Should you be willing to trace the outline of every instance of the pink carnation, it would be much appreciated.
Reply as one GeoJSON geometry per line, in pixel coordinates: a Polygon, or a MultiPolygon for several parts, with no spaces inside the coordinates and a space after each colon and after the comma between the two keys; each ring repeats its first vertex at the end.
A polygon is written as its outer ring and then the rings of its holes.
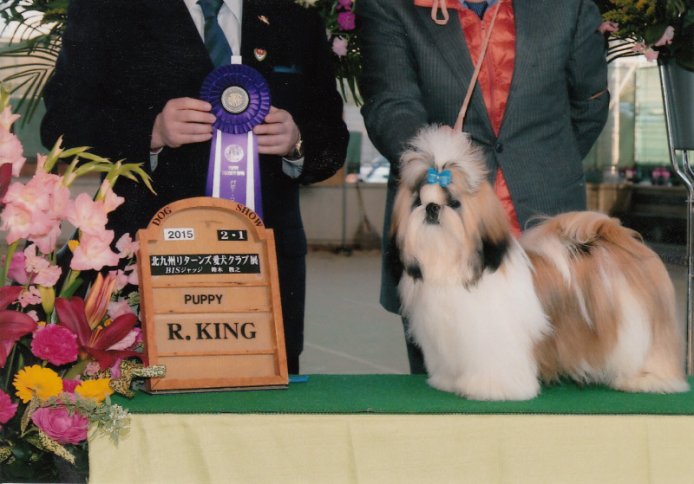
{"type": "Polygon", "coordinates": [[[16,252],[13,256],[12,260],[9,267],[8,275],[12,280],[21,285],[26,285],[29,281],[29,277],[25,269],[25,262],[26,258],[24,252],[16,252]]]}
{"type": "Polygon", "coordinates": [[[340,57],[347,55],[348,49],[348,40],[341,37],[335,37],[332,43],[332,49],[335,54],[340,57]]]}
{"type": "Polygon", "coordinates": [[[35,332],[33,338],[31,345],[32,353],[40,359],[45,360],[54,365],[59,366],[76,361],[78,354],[78,347],[76,335],[66,328],[59,325],[51,324],[35,332]]]}
{"type": "Polygon", "coordinates": [[[344,31],[350,31],[355,29],[355,17],[354,13],[350,12],[340,12],[337,17],[337,21],[340,27],[344,31]]]}
{"type": "Polygon", "coordinates": [[[87,436],[89,422],[87,418],[83,416],[78,412],[71,413],[64,407],[43,407],[35,411],[32,416],[33,423],[49,437],[61,444],[78,444],[86,440],[87,436]]]}
{"type": "Polygon", "coordinates": [[[24,290],[23,290],[18,299],[18,301],[23,309],[29,306],[37,305],[41,303],[41,297],[39,292],[36,286],[30,286],[24,290]]]}
{"type": "MultiPolygon", "coordinates": [[[[1,390],[0,391],[0,424],[6,424],[16,413],[18,404],[12,402],[8,394],[1,390]]],[[[3,425],[0,425],[1,429],[3,425]]]]}
{"type": "Polygon", "coordinates": [[[37,255],[37,245],[32,244],[23,251],[25,272],[33,275],[32,283],[46,287],[53,287],[58,281],[61,274],[61,268],[56,265],[51,265],[50,261],[43,257],[37,255]]]}
{"type": "Polygon", "coordinates": [[[76,387],[80,385],[82,381],[78,379],[64,379],[63,382],[63,392],[68,393],[74,393],[76,387]]]}

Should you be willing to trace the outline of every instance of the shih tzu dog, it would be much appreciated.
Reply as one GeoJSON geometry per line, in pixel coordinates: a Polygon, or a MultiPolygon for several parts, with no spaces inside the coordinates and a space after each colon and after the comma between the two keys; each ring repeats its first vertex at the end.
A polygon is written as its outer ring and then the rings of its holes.
{"type": "Polygon", "coordinates": [[[393,234],[404,270],[399,285],[403,314],[410,322],[410,335],[422,349],[431,387],[477,400],[522,400],[534,398],[540,392],[540,381],[551,382],[567,376],[581,383],[600,383],[626,392],[682,392],[689,389],[683,370],[683,338],[676,321],[674,288],[660,258],[641,242],[637,233],[622,226],[618,220],[596,212],[574,212],[548,218],[516,239],[511,233],[506,214],[487,179],[487,172],[481,152],[473,146],[467,135],[447,127],[432,126],[421,130],[401,159],[401,183],[395,200],[393,234]]]}

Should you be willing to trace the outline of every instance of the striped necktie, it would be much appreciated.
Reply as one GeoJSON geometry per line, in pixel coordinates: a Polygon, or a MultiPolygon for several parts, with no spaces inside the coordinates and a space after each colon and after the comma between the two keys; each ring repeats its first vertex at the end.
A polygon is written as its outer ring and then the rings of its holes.
{"type": "Polygon", "coordinates": [[[219,25],[217,17],[224,0],[198,0],[197,3],[201,6],[203,13],[205,22],[204,29],[204,41],[213,63],[215,67],[228,64],[231,62],[232,51],[222,29],[219,25]]]}

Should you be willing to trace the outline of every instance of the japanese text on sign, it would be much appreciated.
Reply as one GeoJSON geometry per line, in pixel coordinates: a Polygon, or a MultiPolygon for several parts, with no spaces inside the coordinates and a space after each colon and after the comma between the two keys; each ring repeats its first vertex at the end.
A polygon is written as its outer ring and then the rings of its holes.
{"type": "Polygon", "coordinates": [[[174,255],[150,255],[150,263],[152,276],[171,275],[219,274],[260,274],[260,263],[258,254],[178,254],[174,255]]]}

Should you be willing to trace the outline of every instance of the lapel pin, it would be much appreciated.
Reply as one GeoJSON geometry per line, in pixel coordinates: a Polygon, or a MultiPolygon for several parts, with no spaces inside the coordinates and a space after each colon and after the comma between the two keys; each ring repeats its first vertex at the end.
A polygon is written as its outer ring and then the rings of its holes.
{"type": "Polygon", "coordinates": [[[269,19],[264,15],[259,15],[258,18],[261,22],[269,26],[270,24],[269,19]]]}
{"type": "Polygon", "coordinates": [[[267,56],[267,52],[265,49],[259,48],[255,48],[254,51],[254,57],[255,57],[257,61],[261,61],[262,62],[267,56]]]}

